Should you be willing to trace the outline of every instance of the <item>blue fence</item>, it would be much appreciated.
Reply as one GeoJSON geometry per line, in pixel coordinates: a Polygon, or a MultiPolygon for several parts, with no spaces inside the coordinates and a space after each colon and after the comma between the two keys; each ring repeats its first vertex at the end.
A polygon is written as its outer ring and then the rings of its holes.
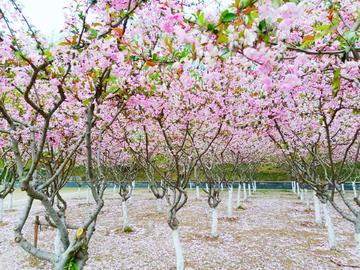
{"type": "MultiPolygon", "coordinates": [[[[291,182],[279,182],[261,181],[257,181],[256,184],[256,188],[259,189],[278,189],[291,190],[292,188],[291,182]]],[[[147,188],[148,186],[148,182],[144,182],[136,181],[135,187],[138,188],[147,188]]],[[[75,182],[69,182],[64,186],[69,188],[72,187],[78,187],[77,183],[75,182]]],[[[344,185],[344,189],[347,190],[352,190],[352,184],[350,183],[345,183],[344,185]]],[[[107,186],[108,188],[113,187],[113,183],[108,181],[107,186]]],[[[233,184],[233,188],[237,189],[239,185],[239,183],[237,182],[233,184]]],[[[87,184],[84,182],[78,182],[81,183],[81,187],[87,187],[87,184]]],[[[16,182],[14,187],[19,187],[21,186],[20,182],[16,182]]],[[[193,188],[197,187],[195,182],[191,182],[193,188]]],[[[360,183],[356,183],[356,189],[358,189],[360,185],[360,183]]],[[[205,187],[205,182],[201,182],[202,186],[205,187]]],[[[330,184],[329,188],[331,191],[332,187],[330,184]]],[[[311,189],[307,184],[307,189],[311,189]]],[[[246,186],[248,189],[248,185],[246,182],[246,186]]],[[[188,184],[188,189],[190,186],[190,184],[188,184]]]]}

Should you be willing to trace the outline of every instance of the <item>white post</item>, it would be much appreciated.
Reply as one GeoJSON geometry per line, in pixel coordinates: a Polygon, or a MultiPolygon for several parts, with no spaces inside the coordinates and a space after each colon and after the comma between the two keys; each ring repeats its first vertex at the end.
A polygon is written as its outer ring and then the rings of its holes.
{"type": "Polygon", "coordinates": [[[123,215],[123,231],[127,226],[128,228],[128,219],[127,214],[126,201],[122,201],[123,215]]]}
{"type": "Polygon", "coordinates": [[[355,182],[356,181],[352,182],[352,185],[354,193],[354,198],[357,198],[357,194],[355,182]]]}
{"type": "Polygon", "coordinates": [[[315,215],[315,219],[317,226],[322,226],[322,221],[320,211],[320,206],[318,197],[316,195],[316,191],[313,191],[314,201],[315,215]]]}
{"type": "Polygon", "coordinates": [[[9,204],[9,209],[11,210],[12,209],[13,197],[13,192],[10,193],[9,204]]]}
{"type": "Polygon", "coordinates": [[[0,222],[2,222],[3,212],[3,198],[0,198],[0,222]]]}
{"type": "Polygon", "coordinates": [[[297,196],[300,197],[300,194],[299,183],[296,183],[297,189],[297,196]]]}
{"type": "Polygon", "coordinates": [[[199,190],[199,186],[197,183],[196,188],[196,199],[199,200],[200,198],[199,190]]]}
{"type": "Polygon", "coordinates": [[[327,228],[328,232],[328,236],[329,240],[330,249],[337,249],[337,244],[336,240],[333,226],[330,214],[329,208],[327,203],[325,203],[324,205],[323,203],[323,207],[325,219],[325,224],[327,228]]]}
{"type": "Polygon", "coordinates": [[[113,193],[113,199],[117,198],[116,197],[116,184],[114,184],[113,193]]]}
{"type": "Polygon", "coordinates": [[[172,235],[173,233],[173,239],[176,253],[177,267],[176,269],[179,270],[184,270],[184,260],[182,252],[182,250],[179,237],[178,229],[174,230],[173,229],[172,235]]]}
{"type": "Polygon", "coordinates": [[[237,199],[237,206],[238,208],[241,204],[240,202],[241,200],[241,183],[239,182],[238,190],[237,199]]]}
{"type": "Polygon", "coordinates": [[[248,200],[247,199],[247,195],[245,182],[243,183],[244,195],[244,201],[248,200]]]}
{"type": "Polygon", "coordinates": [[[90,189],[88,185],[87,190],[87,203],[89,203],[89,191],[90,189]]]}
{"type": "Polygon", "coordinates": [[[217,207],[213,208],[212,209],[213,213],[212,228],[212,236],[214,237],[218,237],[218,218],[217,207]]]}
{"type": "Polygon", "coordinates": [[[305,187],[305,195],[306,201],[307,209],[310,210],[309,198],[308,197],[307,189],[305,187]]]}
{"type": "Polygon", "coordinates": [[[159,214],[163,213],[162,210],[162,200],[163,199],[159,198],[157,200],[157,213],[159,214]]]}
{"type": "Polygon", "coordinates": [[[233,191],[233,187],[231,184],[229,191],[228,190],[229,195],[228,200],[228,218],[231,219],[233,218],[232,207],[233,191]]]}
{"type": "Polygon", "coordinates": [[[81,189],[82,188],[78,187],[78,198],[81,199],[81,195],[80,192],[81,194],[81,189]]]}
{"type": "Polygon", "coordinates": [[[248,184],[249,197],[251,197],[251,185],[249,181],[248,184]]]}

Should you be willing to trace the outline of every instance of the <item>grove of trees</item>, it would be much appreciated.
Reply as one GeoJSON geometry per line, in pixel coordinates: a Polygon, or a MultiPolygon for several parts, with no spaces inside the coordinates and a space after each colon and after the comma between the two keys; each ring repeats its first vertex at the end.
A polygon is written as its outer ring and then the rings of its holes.
{"type": "MultiPolygon", "coordinates": [[[[329,204],[349,222],[354,223],[354,235],[360,258],[360,201],[355,189],[354,195],[344,192],[343,183],[355,181],[359,173],[360,129],[360,2],[355,0],[253,0],[236,0],[226,7],[214,1],[108,0],[75,0],[66,9],[66,22],[58,41],[51,43],[26,18],[19,0],[1,0],[0,6],[0,180],[4,187],[0,192],[0,222],[2,215],[2,202],[6,195],[12,194],[15,181],[19,181],[23,192],[27,194],[27,203],[14,231],[14,241],[29,254],[52,263],[59,270],[73,265],[82,270],[89,257],[89,246],[97,244],[91,242],[104,201],[104,193],[109,181],[119,186],[124,218],[123,231],[132,224],[127,218],[126,201],[131,200],[137,173],[141,170],[145,173],[150,189],[158,200],[157,211],[162,214],[161,198],[165,198],[169,205],[168,224],[172,232],[178,269],[185,269],[178,228],[182,225],[177,214],[189,201],[187,192],[190,186],[206,193],[212,213],[212,237],[218,237],[218,207],[226,190],[232,201],[234,184],[238,184],[237,205],[241,208],[240,195],[247,199],[256,188],[256,177],[259,164],[276,160],[284,165],[293,182],[294,191],[308,198],[306,186],[314,190],[316,220],[319,225],[319,200],[322,205],[329,237],[329,248],[338,249],[329,210],[329,204]],[[87,182],[96,204],[86,218],[77,220],[77,226],[66,222],[67,204],[59,192],[69,180],[74,168],[85,168],[87,182]],[[36,248],[22,233],[34,201],[39,201],[44,207],[48,224],[57,230],[56,249],[52,251],[36,248]],[[71,231],[74,226],[79,230],[71,231]]],[[[228,203],[228,218],[232,218],[232,203],[228,203]]]]}

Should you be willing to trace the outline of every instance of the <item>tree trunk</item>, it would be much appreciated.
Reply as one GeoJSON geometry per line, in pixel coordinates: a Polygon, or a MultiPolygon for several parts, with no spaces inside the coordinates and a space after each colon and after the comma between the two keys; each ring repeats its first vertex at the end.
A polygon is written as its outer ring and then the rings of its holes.
{"type": "Polygon", "coordinates": [[[307,210],[310,210],[310,206],[309,199],[307,191],[307,189],[305,189],[305,195],[307,207],[307,210]]]}
{"type": "Polygon", "coordinates": [[[0,198],[0,222],[2,222],[3,212],[3,198],[0,198]]]}
{"type": "Polygon", "coordinates": [[[10,211],[12,209],[13,199],[13,192],[10,193],[9,206],[10,211]]]}
{"type": "Polygon", "coordinates": [[[113,199],[115,199],[116,195],[116,185],[114,185],[113,192],[113,199]]]}
{"type": "Polygon", "coordinates": [[[91,188],[87,187],[87,203],[89,203],[89,195],[90,197],[89,193],[90,189],[91,188]]]}
{"type": "Polygon", "coordinates": [[[132,181],[132,194],[130,195],[134,195],[135,188],[135,184],[136,182],[134,181],[136,180],[132,181]]]}
{"type": "Polygon", "coordinates": [[[127,214],[126,201],[123,200],[122,202],[123,214],[123,231],[127,226],[128,228],[128,218],[127,214]]]}
{"type": "Polygon", "coordinates": [[[360,216],[357,216],[356,220],[355,229],[355,238],[356,246],[360,257],[360,219],[359,221],[360,217],[360,216]]]}
{"type": "Polygon", "coordinates": [[[248,185],[249,197],[251,197],[251,184],[249,181],[248,185]]]}
{"type": "Polygon", "coordinates": [[[199,186],[197,183],[196,188],[196,199],[199,200],[200,198],[199,190],[199,186]]]}
{"type": "MultiPolygon", "coordinates": [[[[61,255],[62,251],[61,246],[61,235],[59,230],[57,230],[57,232],[54,244],[54,253],[57,255],[61,255]]],[[[65,219],[65,217],[63,216],[61,216],[61,220],[63,224],[66,224],[65,219]]]]}
{"type": "Polygon", "coordinates": [[[357,193],[355,184],[355,180],[353,183],[352,181],[352,185],[354,193],[354,198],[357,198],[357,193]]]}
{"type": "Polygon", "coordinates": [[[209,187],[207,182],[206,185],[206,191],[209,192],[209,187]]]}
{"type": "Polygon", "coordinates": [[[173,239],[176,253],[177,267],[176,269],[179,270],[184,270],[184,260],[182,252],[182,250],[179,237],[178,228],[174,230],[173,229],[172,235],[173,233],[173,239]]]}
{"type": "Polygon", "coordinates": [[[231,219],[233,218],[232,207],[233,193],[233,189],[232,184],[228,192],[229,193],[228,202],[228,218],[231,219]]]}
{"type": "Polygon", "coordinates": [[[291,181],[292,188],[292,192],[295,193],[294,188],[294,181],[291,181]]]}
{"type": "Polygon", "coordinates": [[[341,184],[341,188],[344,192],[345,191],[344,186],[344,184],[341,184]]]}
{"type": "Polygon", "coordinates": [[[189,179],[189,187],[191,191],[192,189],[192,183],[189,179]]]}
{"type": "Polygon", "coordinates": [[[247,195],[245,182],[243,183],[244,195],[244,201],[248,200],[247,199],[247,195]]]}
{"type": "Polygon", "coordinates": [[[297,189],[297,196],[300,197],[300,194],[299,183],[296,183],[297,189]]]}
{"type": "Polygon", "coordinates": [[[325,219],[325,224],[327,228],[328,232],[328,236],[329,240],[330,249],[337,249],[337,244],[336,240],[333,226],[330,214],[329,208],[327,203],[323,203],[323,207],[325,219]]]}
{"type": "Polygon", "coordinates": [[[303,195],[304,192],[303,191],[305,190],[301,189],[300,200],[301,198],[301,203],[304,203],[304,193],[303,195]]]}
{"type": "Polygon", "coordinates": [[[212,228],[212,236],[214,237],[218,237],[218,218],[217,207],[213,207],[215,208],[212,208],[213,213],[212,228]]]}
{"type": "Polygon", "coordinates": [[[159,198],[157,200],[157,212],[158,214],[162,214],[163,213],[162,208],[162,200],[163,199],[159,198]]]}
{"type": "Polygon", "coordinates": [[[221,183],[221,191],[223,191],[223,183],[221,183]]]}
{"type": "Polygon", "coordinates": [[[237,197],[237,206],[238,208],[241,204],[240,202],[241,200],[241,183],[239,183],[237,197]]]}
{"type": "Polygon", "coordinates": [[[133,204],[133,200],[132,193],[131,191],[129,199],[129,204],[132,205],[133,204]]]}
{"type": "Polygon", "coordinates": [[[256,192],[256,181],[254,181],[253,191],[256,192]]]}
{"type": "Polygon", "coordinates": [[[316,192],[315,191],[313,192],[314,196],[314,201],[315,215],[315,219],[316,223],[318,226],[322,226],[322,221],[320,211],[320,207],[319,200],[316,195],[316,192]]]}
{"type": "Polygon", "coordinates": [[[79,186],[78,191],[78,198],[81,199],[81,188],[79,186]]]}

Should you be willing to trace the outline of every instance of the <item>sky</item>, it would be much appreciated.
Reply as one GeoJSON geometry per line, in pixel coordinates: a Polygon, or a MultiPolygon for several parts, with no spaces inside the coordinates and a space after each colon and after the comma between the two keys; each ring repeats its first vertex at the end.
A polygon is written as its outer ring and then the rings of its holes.
{"type": "Polygon", "coordinates": [[[23,11],[25,15],[28,19],[31,24],[34,25],[37,30],[40,30],[43,35],[47,36],[51,36],[53,30],[55,35],[59,34],[59,32],[63,27],[64,20],[63,15],[63,8],[68,6],[71,0],[18,0],[18,3],[22,3],[25,7],[24,7],[23,11]]]}

